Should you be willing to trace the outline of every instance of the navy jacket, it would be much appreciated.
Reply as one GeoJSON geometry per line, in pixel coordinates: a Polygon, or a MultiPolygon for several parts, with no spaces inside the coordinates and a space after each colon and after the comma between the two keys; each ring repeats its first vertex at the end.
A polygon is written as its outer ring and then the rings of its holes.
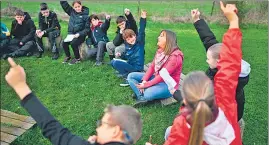
{"type": "Polygon", "coordinates": [[[109,42],[109,40],[107,36],[107,30],[109,29],[110,25],[110,18],[108,21],[106,18],[105,22],[93,28],[92,26],[90,33],[89,31],[88,38],[89,38],[87,42],[87,45],[92,45],[96,46],[100,41],[109,42]]]}
{"type": "Polygon", "coordinates": [[[88,22],[89,8],[82,6],[82,12],[78,13],[69,5],[67,1],[60,1],[60,3],[63,9],[70,17],[68,27],[68,34],[75,34],[79,33],[81,37],[82,36],[86,36],[88,34],[89,30],[88,22]]]}
{"type": "MultiPolygon", "coordinates": [[[[144,63],[145,47],[144,49],[145,43],[145,33],[146,23],[146,19],[142,18],[140,18],[140,26],[136,42],[134,45],[127,44],[125,41],[125,52],[122,57],[123,57],[123,59],[127,60],[127,63],[131,65],[139,71],[143,71],[144,67],[144,63]]],[[[122,35],[121,33],[120,35],[122,35]]]]}

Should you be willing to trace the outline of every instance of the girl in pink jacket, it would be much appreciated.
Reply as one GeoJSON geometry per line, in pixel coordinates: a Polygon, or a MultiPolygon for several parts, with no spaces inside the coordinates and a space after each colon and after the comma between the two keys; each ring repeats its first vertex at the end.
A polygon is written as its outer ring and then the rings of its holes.
{"type": "Polygon", "coordinates": [[[127,80],[132,90],[134,91],[136,100],[136,105],[143,104],[149,101],[156,99],[161,99],[170,97],[173,95],[169,91],[167,84],[164,82],[159,73],[162,69],[166,69],[171,76],[175,80],[176,84],[173,88],[178,89],[180,78],[181,70],[182,72],[183,54],[177,44],[176,34],[174,32],[167,30],[162,30],[158,39],[158,48],[153,61],[150,66],[146,73],[138,72],[133,72],[128,75],[127,80]]]}

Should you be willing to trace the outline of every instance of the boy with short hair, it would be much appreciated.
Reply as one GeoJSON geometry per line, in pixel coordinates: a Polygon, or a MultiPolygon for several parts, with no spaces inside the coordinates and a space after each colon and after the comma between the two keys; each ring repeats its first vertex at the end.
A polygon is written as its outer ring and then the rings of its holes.
{"type": "Polygon", "coordinates": [[[101,21],[97,15],[94,14],[89,17],[89,21],[91,25],[91,30],[88,35],[88,38],[86,39],[86,43],[89,47],[92,45],[95,47],[88,50],[87,54],[89,57],[96,56],[96,61],[95,65],[98,66],[102,65],[103,63],[104,55],[106,48],[106,43],[110,41],[109,40],[107,36],[107,30],[109,29],[110,25],[110,15],[106,15],[106,18],[104,23],[101,21]]]}
{"type": "MultiPolygon", "coordinates": [[[[119,33],[120,37],[122,37],[125,41],[125,53],[116,52],[116,57],[120,57],[126,60],[127,61],[117,59],[113,59],[111,62],[112,67],[118,71],[119,73],[118,77],[119,76],[123,78],[126,79],[129,73],[134,72],[139,72],[143,71],[144,67],[144,57],[145,53],[144,49],[145,43],[145,38],[146,18],[146,11],[142,11],[140,21],[140,26],[138,36],[133,30],[129,29],[123,30],[123,27],[120,31],[124,32],[123,33],[119,33]]],[[[124,83],[121,83],[120,86],[127,86],[130,84],[125,80],[124,83]]]]}
{"type": "Polygon", "coordinates": [[[53,55],[52,59],[54,60],[58,59],[59,55],[59,51],[57,47],[56,46],[56,39],[59,35],[60,37],[60,31],[61,27],[57,18],[57,14],[54,12],[49,10],[49,8],[47,4],[45,3],[41,3],[40,6],[40,12],[38,16],[39,20],[39,28],[40,29],[36,30],[36,36],[35,38],[38,45],[39,50],[39,54],[38,57],[42,57],[42,55],[44,51],[44,47],[42,42],[42,38],[44,37],[48,37],[50,43],[50,47],[52,51],[53,55]]]}
{"type": "MultiPolygon", "coordinates": [[[[121,32],[120,30],[130,29],[134,31],[137,36],[137,33],[138,35],[136,22],[132,14],[129,9],[126,8],[124,11],[125,11],[125,16],[118,16],[117,21],[116,19],[117,27],[116,35],[113,41],[106,44],[106,48],[109,55],[110,60],[114,60],[112,59],[114,58],[116,53],[123,53],[125,52],[125,48],[124,41],[121,34],[122,34],[122,30],[121,32]],[[125,17],[126,15],[126,19],[125,17]]],[[[115,56],[117,57],[115,58],[121,58],[119,57],[115,56]]]]}
{"type": "Polygon", "coordinates": [[[16,20],[12,21],[11,32],[11,36],[13,36],[7,48],[8,53],[3,55],[3,58],[6,59],[9,57],[14,57],[27,56],[31,55],[34,49],[36,48],[34,40],[34,36],[36,29],[36,28],[33,21],[32,22],[30,15],[26,12],[21,11],[23,10],[16,10],[15,13],[15,19],[16,20]]]}

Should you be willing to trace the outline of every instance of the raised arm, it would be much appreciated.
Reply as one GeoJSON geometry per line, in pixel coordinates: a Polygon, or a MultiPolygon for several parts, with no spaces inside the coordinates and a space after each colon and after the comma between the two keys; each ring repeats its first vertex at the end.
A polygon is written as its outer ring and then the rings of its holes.
{"type": "Polygon", "coordinates": [[[64,11],[70,16],[73,9],[68,3],[67,1],[60,1],[60,3],[64,11]]]}
{"type": "Polygon", "coordinates": [[[49,112],[32,92],[26,82],[26,75],[23,68],[19,65],[16,64],[13,60],[14,59],[9,58],[8,60],[10,64],[11,68],[5,78],[8,83],[15,91],[19,97],[21,101],[21,104],[37,123],[37,124],[40,128],[44,137],[48,138],[52,144],[57,145],[89,145],[91,144],[87,141],[81,138],[72,134],[69,130],[63,127],[49,112]]]}
{"type": "Polygon", "coordinates": [[[223,45],[220,54],[220,58],[217,67],[218,71],[214,78],[214,89],[216,98],[216,102],[219,107],[224,111],[225,115],[229,121],[232,125],[235,132],[236,138],[231,144],[242,144],[241,141],[240,130],[237,121],[237,104],[235,98],[236,92],[236,88],[238,83],[238,79],[241,69],[242,49],[241,51],[242,39],[242,34],[239,28],[238,18],[235,12],[237,12],[235,5],[227,4],[225,8],[221,1],[221,8],[225,15],[229,21],[230,25],[229,30],[224,34],[223,39],[223,45]]]}
{"type": "Polygon", "coordinates": [[[106,33],[108,30],[110,26],[110,23],[111,19],[110,15],[106,15],[106,17],[105,22],[101,25],[101,29],[104,30],[102,31],[106,33]]]}
{"type": "Polygon", "coordinates": [[[146,22],[146,18],[147,14],[146,11],[142,11],[141,13],[140,24],[138,35],[138,42],[142,44],[145,44],[145,34],[146,22]]]}
{"type": "Polygon", "coordinates": [[[129,24],[130,24],[130,29],[132,29],[137,35],[137,30],[138,30],[136,22],[132,14],[129,9],[125,9],[125,15],[127,19],[129,24]]]}
{"type": "Polygon", "coordinates": [[[198,9],[194,9],[196,10],[192,10],[191,13],[194,24],[194,26],[199,35],[200,39],[202,42],[206,50],[207,51],[209,47],[217,43],[219,43],[216,39],[216,38],[213,32],[212,32],[207,24],[204,19],[200,19],[200,11],[199,13],[198,9]]]}

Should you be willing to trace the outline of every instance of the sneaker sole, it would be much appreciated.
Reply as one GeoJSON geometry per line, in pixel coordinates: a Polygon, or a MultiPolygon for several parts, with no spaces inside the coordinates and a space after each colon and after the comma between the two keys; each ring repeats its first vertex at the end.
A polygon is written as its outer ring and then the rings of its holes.
{"type": "Polygon", "coordinates": [[[120,84],[121,87],[125,87],[130,86],[129,84],[120,84]]]}

